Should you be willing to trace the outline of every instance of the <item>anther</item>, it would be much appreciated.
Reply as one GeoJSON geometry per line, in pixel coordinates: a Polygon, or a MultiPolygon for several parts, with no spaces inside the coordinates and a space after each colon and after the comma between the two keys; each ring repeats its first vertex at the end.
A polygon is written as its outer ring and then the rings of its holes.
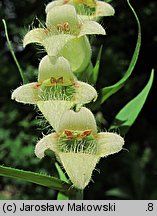
{"type": "Polygon", "coordinates": [[[64,31],[68,32],[69,30],[70,32],[70,27],[68,22],[65,22],[63,25],[64,31]]]}

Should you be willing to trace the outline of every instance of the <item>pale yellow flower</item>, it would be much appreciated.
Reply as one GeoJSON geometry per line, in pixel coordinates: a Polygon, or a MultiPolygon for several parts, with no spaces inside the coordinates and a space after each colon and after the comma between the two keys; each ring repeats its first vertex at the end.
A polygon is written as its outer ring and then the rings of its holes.
{"type": "Polygon", "coordinates": [[[83,189],[86,187],[91,179],[92,173],[96,165],[99,161],[101,157],[105,157],[112,154],[119,152],[124,144],[124,140],[122,137],[115,133],[104,132],[98,133],[96,124],[95,119],[93,115],[89,109],[82,107],[79,112],[75,112],[71,110],[65,112],[60,121],[60,123],[56,133],[52,133],[42,138],[37,144],[35,148],[35,153],[37,157],[42,158],[44,157],[44,152],[48,149],[52,150],[55,153],[58,160],[64,168],[68,175],[71,181],[76,188],[83,189]]]}
{"type": "Polygon", "coordinates": [[[71,66],[73,72],[80,72],[84,71],[90,62],[91,56],[91,47],[88,39],[85,35],[94,34],[100,34],[105,35],[106,33],[103,27],[98,23],[94,21],[84,21],[79,18],[77,14],[74,6],[70,5],[64,5],[60,6],[53,7],[47,14],[46,19],[46,28],[36,28],[28,32],[25,36],[23,42],[24,46],[31,43],[36,43],[42,45],[45,49],[48,55],[54,58],[59,58],[57,57],[62,56],[68,60],[71,66]]]}
{"type": "Polygon", "coordinates": [[[100,17],[107,16],[113,16],[115,12],[114,8],[110,5],[110,4],[103,1],[93,0],[56,0],[49,3],[46,8],[46,13],[48,13],[53,7],[66,4],[70,4],[74,5],[79,16],[82,20],[95,20],[100,17]]]}
{"type": "Polygon", "coordinates": [[[55,61],[48,56],[45,56],[41,61],[39,67],[38,82],[35,82],[23,85],[14,90],[12,94],[12,98],[19,102],[27,104],[33,104],[37,105],[44,116],[49,122],[53,127],[55,129],[57,129],[61,117],[64,112],[69,109],[75,105],[80,105],[88,103],[97,98],[97,93],[95,89],[90,85],[84,82],[78,81],[76,77],[72,73],[69,63],[64,57],[60,57],[55,61]]]}

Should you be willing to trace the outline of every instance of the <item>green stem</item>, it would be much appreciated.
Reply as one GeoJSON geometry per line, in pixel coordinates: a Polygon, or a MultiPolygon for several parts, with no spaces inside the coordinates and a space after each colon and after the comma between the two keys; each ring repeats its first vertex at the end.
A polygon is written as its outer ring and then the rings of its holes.
{"type": "Polygon", "coordinates": [[[72,200],[83,200],[83,195],[84,191],[82,190],[77,190],[76,192],[71,195],[73,196],[69,196],[69,199],[72,200]]]}
{"type": "Polygon", "coordinates": [[[7,27],[7,26],[6,22],[3,18],[2,21],[4,25],[5,32],[8,45],[8,47],[16,64],[17,67],[20,73],[23,83],[25,83],[25,81],[22,69],[21,68],[15,55],[13,48],[11,44],[11,41],[9,39],[7,27]]]}
{"type": "Polygon", "coordinates": [[[79,200],[83,200],[84,195],[84,191],[83,190],[79,190],[81,191],[78,191],[77,196],[78,201],[79,200]]]}

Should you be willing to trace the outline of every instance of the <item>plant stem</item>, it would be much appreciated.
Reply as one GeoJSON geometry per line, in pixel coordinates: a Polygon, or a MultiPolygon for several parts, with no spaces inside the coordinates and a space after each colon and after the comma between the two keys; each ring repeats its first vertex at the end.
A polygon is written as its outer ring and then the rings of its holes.
{"type": "Polygon", "coordinates": [[[84,191],[83,190],[79,190],[77,193],[77,198],[76,196],[77,200],[83,200],[84,191]]]}
{"type": "Polygon", "coordinates": [[[13,48],[11,44],[11,41],[9,39],[7,27],[7,26],[6,22],[3,18],[2,21],[4,25],[5,32],[8,45],[8,47],[16,64],[17,67],[20,73],[23,83],[25,83],[25,81],[22,69],[21,68],[15,55],[13,48]]]}
{"type": "Polygon", "coordinates": [[[81,190],[76,190],[75,193],[74,193],[70,196],[69,197],[70,200],[83,200],[83,192],[85,191],[81,190]]]}

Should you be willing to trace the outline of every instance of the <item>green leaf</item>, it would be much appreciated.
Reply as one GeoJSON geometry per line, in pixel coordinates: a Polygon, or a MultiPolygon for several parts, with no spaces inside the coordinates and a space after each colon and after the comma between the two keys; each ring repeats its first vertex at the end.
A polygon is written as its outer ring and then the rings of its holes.
{"type": "Polygon", "coordinates": [[[147,97],[152,85],[154,77],[154,70],[152,69],[151,75],[149,80],[147,84],[143,90],[133,99],[121,109],[119,113],[116,116],[110,128],[111,130],[114,129],[120,129],[120,133],[123,135],[127,133],[129,129],[136,119],[140,112],[147,98],[147,97]]]}
{"type": "Polygon", "coordinates": [[[136,45],[135,50],[134,52],[128,68],[122,79],[118,81],[118,82],[113,85],[106,87],[102,88],[99,92],[99,96],[97,102],[96,100],[96,105],[100,105],[101,104],[105,101],[112,95],[122,88],[132,73],[132,70],[133,72],[135,66],[138,59],[139,51],[140,51],[141,41],[141,28],[139,20],[137,15],[135,11],[131,5],[129,1],[130,0],[127,0],[128,4],[132,11],[136,19],[138,27],[138,36],[136,45]]]}
{"type": "Polygon", "coordinates": [[[92,83],[95,84],[97,82],[99,70],[100,65],[100,61],[102,52],[103,45],[102,44],[99,50],[97,58],[96,63],[93,69],[92,78],[92,83]]]}
{"type": "Polygon", "coordinates": [[[119,188],[114,188],[112,189],[111,189],[105,192],[105,195],[110,196],[111,196],[121,199],[131,199],[132,197],[126,192],[119,188]]]}
{"type": "MultiPolygon", "coordinates": [[[[65,182],[69,183],[68,179],[67,178],[61,168],[58,163],[55,163],[56,168],[58,172],[59,178],[65,182]]],[[[57,199],[58,200],[69,200],[69,197],[64,194],[60,192],[58,192],[57,199]]]]}
{"type": "Polygon", "coordinates": [[[72,186],[64,181],[61,181],[61,180],[54,177],[53,177],[46,175],[33,172],[27,171],[25,171],[9,167],[1,166],[0,167],[0,176],[2,176],[14,178],[37,184],[43,186],[53,189],[65,192],[66,191],[70,192],[69,188],[72,186]]]}
{"type": "Polygon", "coordinates": [[[24,74],[17,59],[12,46],[11,42],[9,38],[7,26],[6,22],[3,18],[2,20],[4,27],[6,37],[8,45],[8,47],[11,53],[17,67],[21,76],[23,83],[25,83],[25,79],[24,74]]]}

